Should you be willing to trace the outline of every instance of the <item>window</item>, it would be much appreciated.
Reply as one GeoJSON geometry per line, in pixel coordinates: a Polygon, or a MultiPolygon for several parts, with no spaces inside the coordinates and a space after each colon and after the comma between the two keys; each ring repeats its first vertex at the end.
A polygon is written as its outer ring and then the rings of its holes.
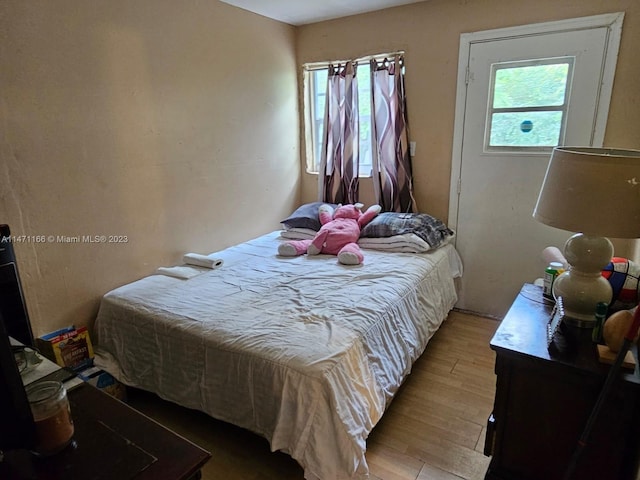
{"type": "Polygon", "coordinates": [[[548,151],[553,147],[563,143],[574,60],[573,56],[524,62],[509,62],[493,64],[491,70],[490,96],[487,117],[484,147],[486,152],[528,150],[548,151]]]}
{"type": "MultiPolygon", "coordinates": [[[[326,88],[328,75],[328,64],[305,67],[305,86],[307,97],[306,101],[307,109],[305,117],[307,145],[307,172],[318,173],[322,150],[324,117],[325,113],[326,88]]],[[[369,59],[359,61],[357,67],[356,74],[358,85],[359,141],[359,176],[364,177],[370,177],[372,170],[372,135],[371,124],[372,120],[371,113],[372,108],[371,81],[369,59]]]]}

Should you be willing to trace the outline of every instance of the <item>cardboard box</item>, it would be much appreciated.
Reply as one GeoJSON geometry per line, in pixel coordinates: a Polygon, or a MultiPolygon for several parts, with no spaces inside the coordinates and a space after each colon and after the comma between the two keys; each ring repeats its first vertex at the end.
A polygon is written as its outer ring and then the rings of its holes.
{"type": "Polygon", "coordinates": [[[121,400],[126,402],[126,387],[111,375],[93,364],[94,353],[89,333],[86,327],[69,326],[44,335],[36,339],[37,347],[44,356],[61,366],[71,368],[80,379],[121,400]]]}
{"type": "Polygon", "coordinates": [[[126,387],[111,375],[108,373],[94,366],[78,372],[78,376],[84,381],[109,394],[122,401],[126,401],[126,387]]]}
{"type": "Polygon", "coordinates": [[[79,371],[93,365],[94,352],[87,327],[81,327],[69,326],[42,336],[36,339],[36,344],[41,353],[46,357],[61,366],[70,368],[75,371],[79,371]]]}

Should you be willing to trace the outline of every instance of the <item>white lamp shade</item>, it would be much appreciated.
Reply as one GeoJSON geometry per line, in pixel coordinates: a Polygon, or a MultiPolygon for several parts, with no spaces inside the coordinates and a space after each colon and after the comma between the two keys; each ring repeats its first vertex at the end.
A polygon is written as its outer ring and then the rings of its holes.
{"type": "Polygon", "coordinates": [[[547,225],[569,231],[616,238],[640,238],[640,151],[618,149],[583,147],[556,147],[553,151],[533,215],[535,219],[547,225]]]}

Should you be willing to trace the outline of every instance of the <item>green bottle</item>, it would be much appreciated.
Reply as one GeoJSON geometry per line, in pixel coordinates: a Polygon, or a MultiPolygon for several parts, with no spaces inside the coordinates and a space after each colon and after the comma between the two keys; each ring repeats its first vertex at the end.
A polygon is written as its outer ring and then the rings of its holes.
{"type": "Polygon", "coordinates": [[[595,324],[592,333],[592,341],[598,343],[602,343],[602,336],[603,326],[605,321],[608,308],[608,303],[604,302],[598,302],[596,306],[595,317],[595,324]]]}

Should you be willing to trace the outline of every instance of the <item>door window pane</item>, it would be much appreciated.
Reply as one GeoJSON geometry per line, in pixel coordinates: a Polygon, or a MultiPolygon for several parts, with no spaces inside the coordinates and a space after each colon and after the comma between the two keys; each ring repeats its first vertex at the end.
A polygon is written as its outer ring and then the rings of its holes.
{"type": "Polygon", "coordinates": [[[523,147],[532,146],[539,147],[543,146],[548,147],[558,146],[563,113],[559,111],[539,111],[537,112],[518,112],[496,113],[492,115],[492,125],[490,145],[503,147],[510,146],[523,147]]]}
{"type": "Polygon", "coordinates": [[[565,102],[567,78],[569,67],[568,63],[543,65],[509,68],[496,69],[493,108],[501,108],[547,106],[561,106],[565,102]]]}

